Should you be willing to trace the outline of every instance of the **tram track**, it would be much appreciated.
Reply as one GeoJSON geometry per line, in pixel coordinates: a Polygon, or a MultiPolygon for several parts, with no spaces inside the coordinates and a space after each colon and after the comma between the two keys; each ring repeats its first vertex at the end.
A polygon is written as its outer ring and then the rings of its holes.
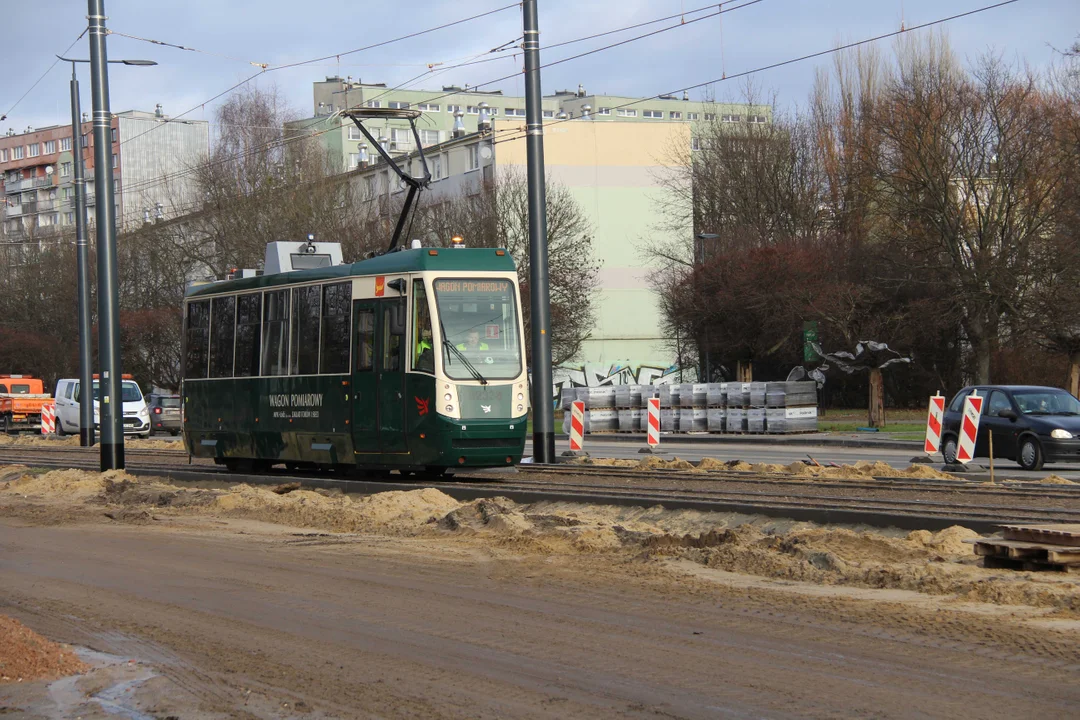
{"type": "MultiPolygon", "coordinates": [[[[579,466],[522,466],[516,471],[465,471],[444,479],[383,474],[358,478],[343,475],[275,470],[259,474],[238,474],[206,462],[188,465],[184,452],[146,450],[129,454],[128,473],[162,477],[178,482],[223,487],[238,483],[273,485],[295,482],[304,487],[334,489],[349,493],[363,494],[432,486],[462,501],[503,496],[523,504],[543,501],[640,506],[662,505],[667,508],[760,515],[821,523],[838,523],[931,530],[961,524],[981,532],[991,532],[1004,522],[1080,522],[1080,489],[1066,486],[999,487],[965,481],[921,480],[902,478],[847,482],[810,482],[749,473],[724,472],[696,473],[663,470],[653,472],[611,468],[583,468],[579,466]],[[871,492],[896,497],[866,497],[871,492]]],[[[21,448],[17,451],[0,449],[0,463],[95,471],[99,468],[93,451],[79,448],[21,448]]]]}

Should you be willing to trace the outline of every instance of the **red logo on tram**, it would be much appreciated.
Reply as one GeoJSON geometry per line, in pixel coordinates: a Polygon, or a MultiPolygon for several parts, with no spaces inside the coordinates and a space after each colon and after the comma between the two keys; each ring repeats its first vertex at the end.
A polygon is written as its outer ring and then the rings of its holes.
{"type": "Polygon", "coordinates": [[[417,406],[418,413],[420,416],[424,416],[429,413],[429,399],[423,399],[413,396],[417,406]]]}
{"type": "Polygon", "coordinates": [[[375,296],[380,297],[384,296],[385,288],[385,276],[377,276],[375,280],[375,296]]]}

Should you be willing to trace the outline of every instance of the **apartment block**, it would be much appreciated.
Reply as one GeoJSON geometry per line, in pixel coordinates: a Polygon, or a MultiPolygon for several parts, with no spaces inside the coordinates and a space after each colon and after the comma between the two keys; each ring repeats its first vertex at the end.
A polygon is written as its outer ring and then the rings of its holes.
{"type": "MultiPolygon", "coordinates": [[[[157,112],[127,111],[113,115],[109,136],[118,229],[123,229],[153,217],[162,217],[176,208],[177,201],[191,194],[190,178],[184,171],[208,157],[209,145],[208,123],[204,121],[178,121],[167,118],[158,106],[157,112]]],[[[11,128],[0,139],[0,235],[16,238],[75,228],[74,163],[78,160],[72,151],[72,129],[69,124],[27,129],[20,133],[11,128]]],[[[89,223],[95,223],[95,151],[92,125],[84,112],[81,128],[83,150],[82,157],[87,185],[89,223]]]]}

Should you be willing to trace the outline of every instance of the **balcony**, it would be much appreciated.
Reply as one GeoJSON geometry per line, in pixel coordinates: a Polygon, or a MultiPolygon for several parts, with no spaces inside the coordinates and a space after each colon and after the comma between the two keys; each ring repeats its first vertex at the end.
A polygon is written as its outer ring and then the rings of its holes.
{"type": "MultiPolygon", "coordinates": [[[[44,177],[38,178],[33,178],[28,181],[33,183],[28,187],[48,187],[53,185],[53,180],[51,176],[44,177]]],[[[27,180],[23,180],[24,183],[28,182],[27,180]]]]}
{"type": "Polygon", "coordinates": [[[34,187],[32,178],[13,182],[5,182],[5,192],[9,194],[23,191],[34,187]]]}
{"type": "Polygon", "coordinates": [[[9,206],[5,208],[5,215],[9,218],[21,216],[23,213],[23,209],[22,205],[15,205],[13,206],[9,206]]]}

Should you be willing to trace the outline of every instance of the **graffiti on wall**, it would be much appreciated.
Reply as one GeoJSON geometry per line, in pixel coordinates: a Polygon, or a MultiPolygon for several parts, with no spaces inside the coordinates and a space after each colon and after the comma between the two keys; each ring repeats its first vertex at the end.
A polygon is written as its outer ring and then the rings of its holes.
{"type": "Polygon", "coordinates": [[[659,385],[693,380],[697,376],[694,370],[688,370],[680,375],[680,368],[676,365],[663,366],[656,364],[643,364],[633,365],[628,362],[616,362],[611,364],[587,363],[579,366],[567,365],[560,366],[553,369],[553,397],[557,399],[563,387],[593,387],[607,385],[637,384],[642,385],[659,385]]]}

